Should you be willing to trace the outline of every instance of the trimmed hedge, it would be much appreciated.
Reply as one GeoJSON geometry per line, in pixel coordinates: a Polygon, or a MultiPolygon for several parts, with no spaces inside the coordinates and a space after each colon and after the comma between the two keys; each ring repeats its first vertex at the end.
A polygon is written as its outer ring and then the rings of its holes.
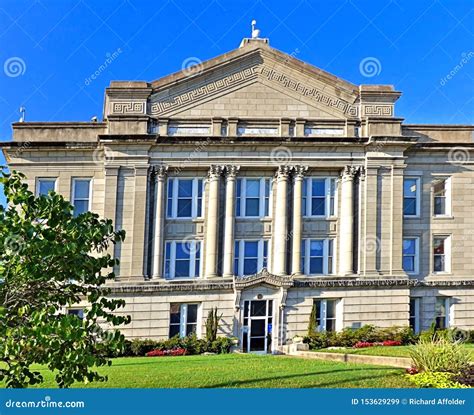
{"type": "Polygon", "coordinates": [[[403,345],[412,344],[416,342],[418,337],[410,327],[403,327],[378,328],[372,325],[366,325],[358,329],[346,328],[339,332],[323,332],[313,333],[309,336],[304,337],[303,342],[309,344],[310,349],[318,349],[330,347],[352,347],[360,342],[367,343],[365,342],[375,343],[387,341],[396,341],[403,345]]]}
{"type": "Polygon", "coordinates": [[[176,336],[168,340],[161,341],[157,341],[149,339],[142,339],[126,340],[124,348],[121,352],[114,354],[114,357],[143,356],[154,350],[167,350],[182,349],[186,350],[186,355],[195,355],[205,353],[211,353],[222,354],[229,353],[232,345],[232,339],[227,337],[219,337],[215,340],[211,342],[204,339],[198,339],[195,334],[182,338],[176,336]]]}

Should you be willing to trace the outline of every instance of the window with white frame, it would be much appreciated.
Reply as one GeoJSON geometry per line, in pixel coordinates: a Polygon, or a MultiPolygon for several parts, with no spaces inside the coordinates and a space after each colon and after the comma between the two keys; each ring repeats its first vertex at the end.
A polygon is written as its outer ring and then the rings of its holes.
{"type": "Polygon", "coordinates": [[[420,303],[421,299],[417,297],[412,297],[410,298],[409,313],[410,311],[409,322],[410,326],[415,333],[419,333],[420,331],[420,303]]]}
{"type": "Polygon", "coordinates": [[[334,273],[334,239],[303,239],[301,249],[301,266],[304,274],[309,275],[328,275],[334,273]]]}
{"type": "Polygon", "coordinates": [[[90,210],[91,198],[91,179],[75,178],[73,179],[72,196],[72,200],[74,208],[74,216],[77,216],[90,210]]]}
{"type": "Polygon", "coordinates": [[[411,216],[415,217],[420,215],[420,178],[406,177],[408,178],[404,178],[403,193],[403,210],[404,216],[410,217],[411,216]]]}
{"type": "Polygon", "coordinates": [[[314,309],[316,325],[316,331],[321,332],[325,331],[330,332],[337,331],[341,329],[342,321],[342,301],[339,299],[315,299],[313,305],[314,309]]]}
{"type": "Polygon", "coordinates": [[[69,315],[73,315],[78,317],[79,319],[83,320],[84,318],[84,309],[82,308],[71,308],[67,310],[67,314],[69,315]]]}
{"type": "Polygon", "coordinates": [[[165,257],[164,272],[165,278],[173,279],[174,278],[188,278],[199,277],[201,272],[201,241],[167,241],[165,244],[165,257]]]}
{"type": "Polygon", "coordinates": [[[262,268],[267,268],[268,250],[268,240],[237,240],[234,247],[235,251],[234,256],[234,274],[240,276],[257,274],[262,268]]]}
{"type": "Polygon", "coordinates": [[[49,192],[54,192],[56,189],[56,178],[38,178],[37,180],[36,195],[39,196],[45,196],[49,194],[49,192]]]}
{"type": "Polygon", "coordinates": [[[435,310],[435,325],[437,329],[444,329],[450,327],[451,313],[451,302],[449,297],[436,297],[435,310]]]}
{"type": "Polygon", "coordinates": [[[451,256],[451,237],[446,235],[442,236],[436,235],[433,239],[433,269],[434,273],[439,273],[450,272],[451,256]]]}
{"type": "Polygon", "coordinates": [[[196,178],[168,178],[167,205],[167,218],[194,218],[202,216],[203,184],[203,180],[196,178]]]}
{"type": "Polygon", "coordinates": [[[170,315],[169,338],[179,335],[179,337],[185,337],[191,334],[197,333],[198,323],[199,304],[190,304],[170,303],[170,315]]]}
{"type": "Polygon", "coordinates": [[[310,217],[330,217],[336,215],[336,206],[335,199],[336,201],[337,178],[325,178],[311,177],[305,179],[303,183],[303,189],[302,212],[303,216],[310,217]]]}
{"type": "Polygon", "coordinates": [[[419,238],[414,237],[412,238],[403,238],[403,270],[409,274],[417,274],[419,271],[419,238]]]}
{"type": "Polygon", "coordinates": [[[270,215],[270,203],[271,179],[265,178],[240,178],[237,180],[236,199],[236,217],[265,217],[270,215]]]}
{"type": "Polygon", "coordinates": [[[450,178],[436,178],[433,182],[432,188],[433,190],[433,210],[434,216],[451,216],[451,182],[450,178]]]}

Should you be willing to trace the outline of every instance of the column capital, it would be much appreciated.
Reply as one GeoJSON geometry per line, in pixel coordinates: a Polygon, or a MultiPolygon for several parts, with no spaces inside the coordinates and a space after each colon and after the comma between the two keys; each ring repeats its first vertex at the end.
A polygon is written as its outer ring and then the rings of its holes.
{"type": "Polygon", "coordinates": [[[363,166],[360,166],[346,165],[343,170],[342,174],[343,178],[352,179],[353,179],[358,175],[364,174],[364,170],[363,166]]]}
{"type": "Polygon", "coordinates": [[[221,175],[224,169],[223,166],[219,165],[211,165],[208,172],[208,179],[214,180],[212,179],[218,179],[221,175]]]}
{"type": "Polygon", "coordinates": [[[275,177],[278,179],[288,179],[290,172],[291,174],[292,168],[293,167],[286,165],[280,165],[275,173],[275,177]]]}
{"type": "Polygon", "coordinates": [[[297,165],[293,166],[294,175],[294,179],[303,179],[309,168],[308,166],[300,165],[297,165]]]}
{"type": "Polygon", "coordinates": [[[168,166],[166,165],[158,165],[153,167],[153,174],[154,178],[157,182],[159,180],[163,180],[166,178],[168,171],[168,166]]]}
{"type": "Polygon", "coordinates": [[[236,165],[226,165],[225,168],[225,172],[227,180],[234,179],[235,179],[240,169],[240,166],[236,165]]]}

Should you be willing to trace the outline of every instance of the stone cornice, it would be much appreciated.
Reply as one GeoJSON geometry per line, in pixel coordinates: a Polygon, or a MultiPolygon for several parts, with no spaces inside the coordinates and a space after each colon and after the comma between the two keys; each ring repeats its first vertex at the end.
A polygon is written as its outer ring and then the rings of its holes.
{"type": "Polygon", "coordinates": [[[241,277],[234,277],[234,285],[236,289],[240,290],[264,283],[277,287],[284,287],[288,288],[293,286],[293,278],[290,276],[279,276],[269,273],[267,269],[263,268],[259,273],[253,275],[241,277]]]}

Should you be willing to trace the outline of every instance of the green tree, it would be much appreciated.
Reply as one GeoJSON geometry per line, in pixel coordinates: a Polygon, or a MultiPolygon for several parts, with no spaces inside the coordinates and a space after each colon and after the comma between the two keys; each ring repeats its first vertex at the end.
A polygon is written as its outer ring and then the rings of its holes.
{"type": "Polygon", "coordinates": [[[218,315],[218,311],[217,307],[216,307],[209,310],[208,315],[206,322],[206,339],[208,342],[212,342],[216,340],[217,338],[217,334],[219,325],[219,321],[220,321],[222,317],[222,313],[219,317],[218,315]]]}
{"type": "Polygon", "coordinates": [[[108,380],[96,371],[98,367],[111,364],[110,353],[122,349],[125,337],[114,327],[130,322],[130,316],[117,315],[117,310],[125,305],[123,300],[107,298],[110,290],[103,286],[107,280],[115,278],[111,267],[119,263],[107,253],[108,246],[124,240],[125,231],[114,231],[111,220],[99,219],[98,215],[89,212],[74,217],[73,206],[60,195],[52,193],[46,196],[35,197],[24,182],[24,175],[14,172],[10,175],[2,167],[0,177],[8,204],[6,208],[0,207],[0,377],[8,387],[26,387],[43,381],[41,374],[31,368],[31,364],[42,364],[55,371],[55,378],[59,387],[68,387],[76,381],[90,382],[108,380]],[[66,308],[84,300],[88,305],[82,318],[65,313],[66,308]],[[111,328],[104,331],[101,326],[111,328]]]}

